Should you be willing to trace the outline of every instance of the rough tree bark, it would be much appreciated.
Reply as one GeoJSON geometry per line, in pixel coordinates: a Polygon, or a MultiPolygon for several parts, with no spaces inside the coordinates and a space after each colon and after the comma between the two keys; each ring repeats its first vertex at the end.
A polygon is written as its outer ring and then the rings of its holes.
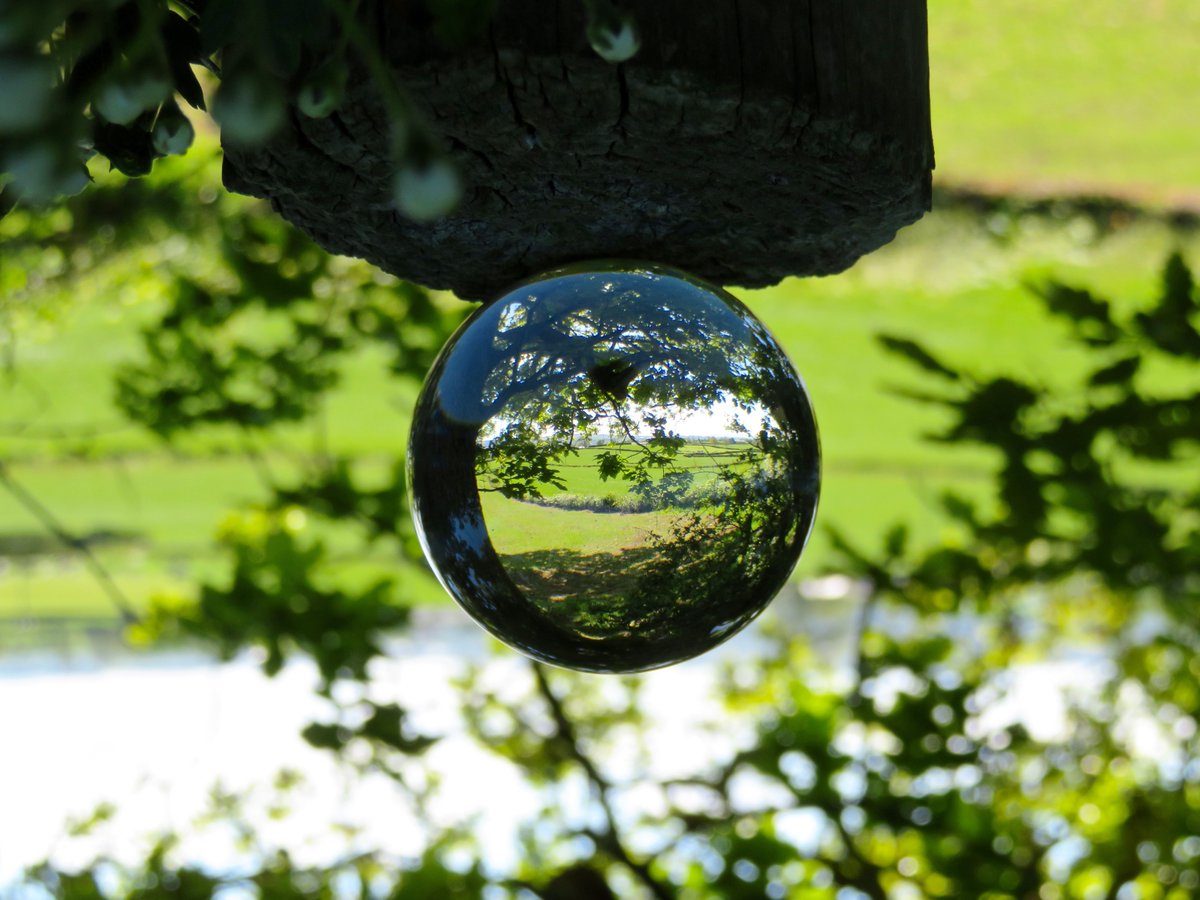
{"type": "Polygon", "coordinates": [[[411,223],[392,208],[386,119],[378,93],[363,71],[353,74],[346,103],[336,115],[318,121],[293,114],[283,132],[262,148],[226,147],[225,182],[232,190],[270,199],[278,211],[331,251],[362,257],[401,277],[468,298],[487,298],[516,280],[559,263],[618,256],[675,265],[722,284],[763,287],[791,274],[833,274],[882,244],[929,208],[933,153],[930,133],[925,0],[633,0],[623,5],[635,15],[644,40],[639,54],[621,67],[605,63],[588,47],[579,0],[503,0],[488,32],[477,45],[451,52],[437,46],[421,1],[395,0],[378,3],[370,27],[410,96],[446,142],[468,185],[463,204],[447,218],[430,224],[411,223]]]}

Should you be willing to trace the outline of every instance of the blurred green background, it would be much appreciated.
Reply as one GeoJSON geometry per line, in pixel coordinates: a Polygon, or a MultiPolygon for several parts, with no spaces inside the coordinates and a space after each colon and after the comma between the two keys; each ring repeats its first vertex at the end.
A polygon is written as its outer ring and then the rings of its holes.
{"type": "MultiPolygon", "coordinates": [[[[807,381],[821,427],[825,470],[817,529],[774,620],[739,658],[713,663],[715,700],[701,701],[669,673],[608,682],[531,668],[474,671],[451,682],[467,735],[549,797],[523,819],[521,855],[507,871],[489,871],[487,837],[471,823],[432,833],[421,852],[386,859],[331,812],[347,852],[311,864],[256,843],[244,828],[238,866],[180,861],[174,835],[139,847],[136,860],[34,871],[28,896],[320,896],[888,898],[951,897],[1148,900],[1200,897],[1200,484],[1200,298],[1187,270],[1200,267],[1200,6],[1193,1],[929,0],[932,95],[937,160],[934,212],[844,274],[735,293],[770,327],[807,381]],[[676,705],[706,720],[715,757],[673,780],[643,767],[661,730],[652,716],[676,705]],[[746,802],[736,783],[757,778],[784,792],[782,801],[746,802]],[[624,794],[656,797],[637,815],[621,811],[624,794]],[[918,343],[924,351],[888,352],[883,333],[918,343]],[[1041,731],[1029,722],[1053,706],[1041,731]]],[[[297,658],[314,661],[316,693],[332,710],[302,733],[308,746],[335,753],[355,778],[390,777],[418,811],[465,766],[454,757],[433,777],[409,770],[435,742],[412,728],[401,708],[377,697],[389,639],[412,609],[451,619],[452,603],[420,563],[411,532],[386,525],[403,500],[398,470],[422,367],[469,305],[402,285],[356,261],[328,257],[276,220],[264,204],[223,192],[215,129],[199,117],[197,146],[133,181],[93,160],[93,188],[49,210],[14,209],[0,219],[0,661],[48,653],[62,664],[117,645],[140,660],[179,646],[247,657],[273,677],[297,658]],[[168,422],[159,388],[187,390],[191,349],[155,341],[178,320],[209,315],[197,294],[249,309],[200,330],[215,353],[288,345],[288,328],[317,314],[336,340],[336,383],[291,423],[168,422]],[[269,271],[310,286],[312,303],[271,295],[269,271]],[[366,308],[405,335],[353,319],[366,308]]],[[[214,788],[212,821],[247,823],[237,797],[214,788]]],[[[83,838],[118,814],[117,801],[69,829],[83,838]]],[[[273,800],[258,830],[287,815],[287,802],[273,800]]],[[[34,745],[40,732],[35,708],[20,737],[34,745]]],[[[284,795],[303,780],[284,772],[274,786],[284,795]]],[[[755,781],[749,797],[776,797],[755,781]]]]}
{"type": "MultiPolygon", "coordinates": [[[[993,461],[986,453],[934,448],[921,437],[939,424],[939,413],[888,392],[905,381],[906,367],[876,344],[877,332],[906,333],[996,371],[1023,370],[1052,385],[1083,362],[1063,345],[1064,326],[1051,321],[1026,288],[1051,276],[1113,295],[1134,306],[1154,292],[1158,264],[1173,247],[1192,255],[1200,238],[1168,213],[1200,209],[1200,131],[1189,112],[1200,89],[1200,9],[1185,0],[1133,4],[1104,0],[1081,10],[1066,4],[935,0],[930,4],[932,96],[940,194],[933,213],[842,276],[792,280],[762,291],[735,291],[779,338],[811,388],[821,427],[827,467],[820,519],[870,544],[894,519],[908,520],[923,541],[939,538],[939,514],[931,498],[947,484],[985,493],[993,461]],[[1096,209],[1069,200],[1090,197],[1125,198],[1131,209],[1096,209]],[[999,201],[981,212],[953,193],[966,187],[999,201]],[[1065,201],[1043,207],[1021,202],[1043,198],[1065,201]]],[[[0,237],[10,248],[33,239],[45,249],[11,250],[2,270],[5,366],[0,407],[0,450],[13,472],[75,534],[96,537],[97,551],[137,605],[156,591],[180,589],[214,565],[212,535],[232,505],[261,499],[261,487],[234,434],[221,432],[164,444],[114,408],[114,372],[138,354],[140,329],[160,313],[171,272],[210,274],[222,268],[216,220],[257,208],[220,190],[218,152],[210,136],[186,158],[160,161],[147,181],[128,188],[120,174],[94,171],[114,207],[131,194],[148,204],[147,217],[122,229],[73,217],[72,205],[43,215],[18,210],[0,223],[0,237]],[[181,219],[166,213],[170,203],[187,210],[181,219]]],[[[40,640],[50,620],[56,630],[101,626],[115,614],[100,584],[53,544],[24,541],[40,524],[9,495],[0,493],[0,533],[10,545],[0,589],[1,645],[40,640]]],[[[383,459],[402,450],[416,385],[392,380],[379,352],[352,358],[322,417],[331,451],[383,459]]],[[[433,580],[415,573],[403,593],[414,605],[449,602],[433,580]]],[[[797,574],[813,574],[826,566],[827,531],[819,528],[797,574]]],[[[312,437],[285,428],[262,449],[286,467],[289,448],[312,437]]],[[[353,569],[395,566],[388,550],[351,565],[353,569]]],[[[437,302],[453,315],[466,309],[447,295],[437,302]]]]}

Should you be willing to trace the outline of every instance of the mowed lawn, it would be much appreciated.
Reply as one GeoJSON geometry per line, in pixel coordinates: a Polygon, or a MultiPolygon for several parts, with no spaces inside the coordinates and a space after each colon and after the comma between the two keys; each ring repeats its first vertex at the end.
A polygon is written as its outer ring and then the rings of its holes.
{"type": "Polygon", "coordinates": [[[644,513],[595,513],[590,511],[557,509],[504,497],[498,494],[484,494],[483,499],[484,517],[496,551],[503,556],[569,548],[584,556],[600,553],[613,554],[626,549],[643,546],[649,532],[663,533],[677,514],[669,511],[644,513]]]}
{"type": "MultiPolygon", "coordinates": [[[[496,491],[481,494],[485,520],[497,552],[504,556],[551,550],[571,549],[584,556],[600,553],[618,553],[623,550],[644,546],[650,534],[665,534],[680,514],[680,510],[671,508],[649,512],[596,512],[580,509],[564,509],[506,497],[496,491]]],[[[601,479],[597,457],[609,447],[587,447],[566,458],[558,467],[566,487],[545,486],[543,496],[567,494],[585,498],[623,495],[632,491],[633,483],[620,479],[601,479]]],[[[676,467],[695,473],[694,487],[716,479],[720,466],[713,461],[718,453],[731,454],[738,452],[732,444],[694,444],[680,451],[676,467]]],[[[746,464],[742,462],[737,468],[744,469],[746,464]]]]}
{"type": "Polygon", "coordinates": [[[1083,6],[1056,0],[929,0],[932,114],[938,161],[938,178],[945,182],[978,181],[1013,190],[1043,193],[1116,192],[1155,201],[1189,198],[1192,205],[1200,205],[1200,130],[1194,116],[1200,92],[1200,5],[1193,0],[1092,0],[1083,6]]]}
{"type": "MultiPolygon", "coordinates": [[[[543,487],[542,494],[548,496],[567,494],[585,498],[627,495],[634,487],[632,482],[619,478],[603,479],[600,473],[599,457],[603,452],[632,453],[641,451],[633,444],[584,447],[562,458],[555,466],[563,482],[562,489],[549,484],[543,487]]],[[[746,445],[713,442],[709,443],[689,443],[673,458],[670,471],[685,471],[692,474],[691,488],[700,488],[715,480],[723,469],[740,472],[748,469],[749,463],[740,456],[746,452],[746,445]]],[[[658,478],[666,471],[651,468],[651,477],[658,478]]]]}

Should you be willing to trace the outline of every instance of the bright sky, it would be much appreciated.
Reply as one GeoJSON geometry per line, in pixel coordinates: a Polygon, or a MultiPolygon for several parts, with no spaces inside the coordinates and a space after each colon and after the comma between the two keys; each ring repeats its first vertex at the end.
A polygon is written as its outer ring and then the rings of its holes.
{"type": "MultiPolygon", "coordinates": [[[[735,418],[749,431],[749,436],[742,434],[743,438],[756,436],[770,415],[764,407],[758,406],[747,412],[729,401],[720,401],[708,409],[689,411],[681,415],[677,411],[667,407],[642,407],[626,402],[624,410],[636,425],[634,432],[639,437],[648,436],[650,432],[643,423],[643,415],[666,416],[669,422],[668,431],[682,437],[691,439],[708,437],[717,438],[735,437],[739,434],[730,427],[735,418]]],[[[484,433],[488,436],[495,435],[509,425],[511,420],[500,417],[495,417],[488,422],[484,433]]],[[[614,420],[611,425],[619,432],[619,427],[614,420]]]]}
{"type": "MultiPolygon", "coordinates": [[[[736,418],[748,429],[751,435],[757,435],[769,414],[763,407],[756,407],[750,412],[746,412],[727,400],[716,404],[710,409],[691,411],[682,416],[674,415],[670,418],[669,430],[683,437],[723,437],[735,435],[729,424],[736,418]]],[[[656,415],[671,414],[668,410],[659,408],[648,410],[656,415]]]]}

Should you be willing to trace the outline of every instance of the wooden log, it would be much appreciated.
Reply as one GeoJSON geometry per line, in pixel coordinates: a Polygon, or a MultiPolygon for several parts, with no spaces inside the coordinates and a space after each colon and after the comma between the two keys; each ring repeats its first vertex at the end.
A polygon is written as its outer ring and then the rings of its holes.
{"type": "Polygon", "coordinates": [[[447,52],[434,40],[423,2],[380,3],[370,26],[408,94],[440,135],[463,173],[466,195],[453,214],[432,223],[411,222],[393,208],[387,120],[377,89],[364,70],[353,72],[345,104],[328,119],[307,119],[294,110],[281,134],[258,148],[226,147],[224,178],[229,189],[268,199],[279,212],[332,252],[361,257],[398,276],[466,298],[487,298],[521,278],[558,264],[596,258],[640,259],[674,265],[721,284],[762,287],[788,276],[838,273],[929,209],[933,151],[930,131],[925,0],[642,0],[626,3],[642,32],[642,50],[619,67],[602,61],[588,44],[579,0],[503,0],[485,38],[471,47],[447,52]]]}

